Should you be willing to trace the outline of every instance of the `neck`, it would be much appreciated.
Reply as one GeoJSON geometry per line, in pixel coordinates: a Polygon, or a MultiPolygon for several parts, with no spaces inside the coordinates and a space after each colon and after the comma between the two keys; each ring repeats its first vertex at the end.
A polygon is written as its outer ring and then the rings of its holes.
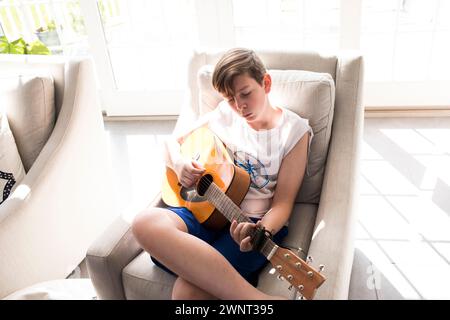
{"type": "Polygon", "coordinates": [[[275,127],[277,124],[279,120],[280,114],[281,116],[280,110],[274,107],[268,103],[264,110],[260,113],[260,117],[251,122],[247,122],[249,126],[255,130],[259,131],[260,130],[269,130],[275,127]]]}

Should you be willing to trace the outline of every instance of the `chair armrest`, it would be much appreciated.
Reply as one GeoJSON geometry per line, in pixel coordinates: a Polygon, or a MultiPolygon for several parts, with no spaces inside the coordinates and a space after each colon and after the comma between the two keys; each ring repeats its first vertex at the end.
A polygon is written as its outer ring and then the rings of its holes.
{"type": "Polygon", "coordinates": [[[343,59],[338,62],[337,81],[337,90],[335,112],[329,151],[316,221],[308,254],[314,258],[315,264],[325,264],[324,273],[327,279],[317,292],[316,299],[348,299],[348,293],[354,254],[354,231],[357,220],[357,208],[360,153],[364,120],[364,111],[361,100],[362,94],[363,65],[361,56],[347,60],[343,59]]]}
{"type": "MultiPolygon", "coordinates": [[[[142,249],[134,237],[131,230],[131,222],[123,217],[118,217],[106,230],[89,248],[86,257],[87,266],[90,277],[100,299],[126,299],[122,281],[122,270],[136,257],[142,252],[142,249]]],[[[159,193],[148,207],[160,206],[162,200],[159,193]]]]}

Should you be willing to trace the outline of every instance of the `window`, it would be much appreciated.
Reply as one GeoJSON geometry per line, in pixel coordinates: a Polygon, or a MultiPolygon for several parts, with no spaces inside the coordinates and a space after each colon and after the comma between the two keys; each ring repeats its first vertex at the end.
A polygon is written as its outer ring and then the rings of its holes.
{"type": "Polygon", "coordinates": [[[28,42],[31,42],[38,39],[48,46],[53,54],[75,55],[88,54],[87,36],[83,18],[80,11],[80,7],[78,1],[68,0],[60,0],[56,1],[46,0],[0,0],[0,33],[6,36],[10,42],[22,37],[28,42]]]}
{"type": "Polygon", "coordinates": [[[314,1],[300,0],[233,0],[233,28],[235,36],[235,45],[242,46],[265,48],[275,48],[298,49],[310,48],[317,50],[336,50],[339,46],[339,0],[318,0],[314,1]]]}
{"type": "Polygon", "coordinates": [[[360,50],[365,58],[365,105],[369,107],[395,108],[412,107],[450,107],[450,57],[450,1],[440,0],[209,0],[0,0],[0,32],[11,38],[22,36],[30,38],[44,37],[54,54],[72,55],[89,53],[93,57],[99,77],[102,105],[109,115],[177,115],[182,102],[183,90],[187,81],[186,64],[193,48],[229,48],[235,46],[308,50],[316,50],[327,53],[350,49],[360,50]],[[53,38],[48,34],[38,34],[37,29],[53,26],[53,38]]]}
{"type": "Polygon", "coordinates": [[[450,6],[448,1],[391,1],[365,0],[363,8],[362,49],[368,61],[368,80],[381,81],[411,81],[434,80],[450,80],[450,73],[443,73],[439,71],[446,65],[448,70],[449,63],[447,58],[450,53],[450,26],[448,22],[450,15],[450,6]]]}
{"type": "Polygon", "coordinates": [[[97,8],[86,0],[80,0],[86,13],[95,9],[100,11],[100,18],[94,17],[88,19],[87,24],[101,31],[101,36],[105,39],[104,43],[93,43],[98,53],[96,60],[97,65],[103,64],[104,76],[101,83],[105,84],[102,97],[109,115],[176,115],[182,103],[183,91],[187,81],[186,64],[193,49],[199,47],[226,48],[236,46],[244,46],[257,48],[272,47],[299,49],[307,47],[311,49],[335,50],[339,48],[340,38],[339,32],[340,0],[173,0],[155,0],[151,1],[135,0],[124,1],[116,0],[99,0],[97,8]],[[105,53],[109,58],[110,66],[104,62],[105,53]],[[114,21],[109,17],[116,12],[114,21]],[[111,2],[119,3],[116,8],[111,2]]]}
{"type": "Polygon", "coordinates": [[[450,106],[450,95],[447,89],[450,85],[450,63],[448,59],[450,52],[450,5],[449,1],[435,0],[428,1],[412,0],[364,0],[362,7],[361,50],[366,60],[366,105],[382,106],[386,107],[397,106],[423,106],[427,107],[444,106],[450,106]]]}
{"type": "Polygon", "coordinates": [[[104,33],[117,87],[121,90],[136,90],[163,91],[171,87],[182,88],[184,79],[180,72],[186,64],[186,57],[198,42],[193,2],[188,0],[161,0],[147,1],[143,0],[123,1],[112,1],[104,0],[99,3],[104,33]]]}
{"type": "Polygon", "coordinates": [[[182,99],[187,76],[187,62],[192,50],[198,46],[199,34],[197,30],[196,1],[190,0],[104,0],[98,1],[80,0],[85,15],[90,39],[99,39],[103,41],[91,42],[91,47],[100,78],[103,105],[109,115],[174,115],[178,114],[182,99]]]}

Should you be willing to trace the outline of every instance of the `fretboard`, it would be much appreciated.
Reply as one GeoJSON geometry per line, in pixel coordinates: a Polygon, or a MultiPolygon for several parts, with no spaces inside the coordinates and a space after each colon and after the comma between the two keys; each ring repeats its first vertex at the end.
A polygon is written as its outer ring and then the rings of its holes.
{"type": "MultiPolygon", "coordinates": [[[[244,222],[248,222],[253,223],[253,221],[248,217],[245,214],[215,183],[211,181],[211,184],[207,190],[204,195],[211,204],[231,222],[235,220],[239,223],[244,222]]],[[[260,251],[264,256],[270,260],[271,257],[278,247],[270,238],[266,238],[264,243],[261,247],[260,251]]],[[[253,233],[250,235],[253,236],[253,233]]]]}

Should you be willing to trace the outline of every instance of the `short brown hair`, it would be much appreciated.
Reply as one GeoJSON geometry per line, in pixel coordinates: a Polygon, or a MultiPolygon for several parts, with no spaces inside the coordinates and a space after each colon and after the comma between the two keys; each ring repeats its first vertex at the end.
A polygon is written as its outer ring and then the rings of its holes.
{"type": "Polygon", "coordinates": [[[256,54],[253,50],[242,48],[235,48],[226,52],[219,60],[215,67],[212,78],[212,84],[215,89],[226,96],[233,96],[233,91],[232,86],[234,78],[239,75],[247,74],[260,84],[262,84],[264,76],[266,73],[266,69],[260,58],[256,54]]]}

